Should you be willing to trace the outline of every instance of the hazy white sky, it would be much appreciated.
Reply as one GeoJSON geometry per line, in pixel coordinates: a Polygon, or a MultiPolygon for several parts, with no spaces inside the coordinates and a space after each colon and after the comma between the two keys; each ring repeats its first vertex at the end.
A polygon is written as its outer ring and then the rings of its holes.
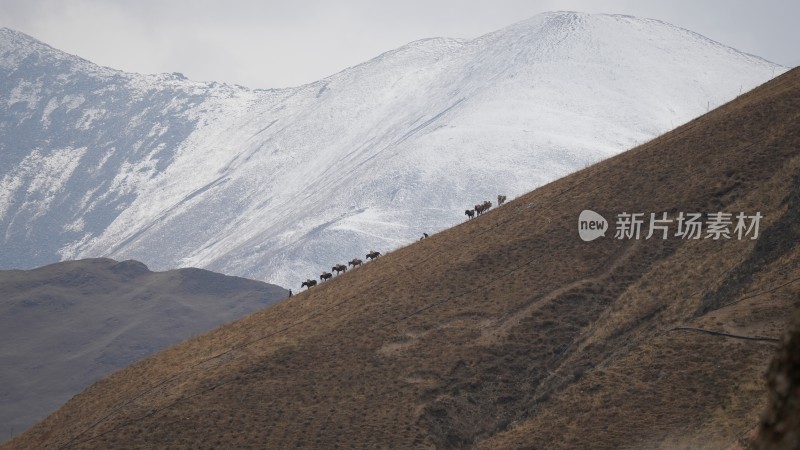
{"type": "Polygon", "coordinates": [[[417,39],[439,36],[473,38],[547,11],[562,10],[627,14],[658,19],[686,28],[743,51],[789,66],[800,65],[800,30],[796,22],[800,14],[800,0],[712,0],[674,1],[612,0],[547,1],[497,0],[408,0],[398,1],[364,0],[325,1],[319,0],[69,0],[0,0],[0,25],[24,32],[52,46],[102,65],[139,73],[180,72],[192,79],[235,83],[254,88],[286,87],[312,82],[417,39]]]}

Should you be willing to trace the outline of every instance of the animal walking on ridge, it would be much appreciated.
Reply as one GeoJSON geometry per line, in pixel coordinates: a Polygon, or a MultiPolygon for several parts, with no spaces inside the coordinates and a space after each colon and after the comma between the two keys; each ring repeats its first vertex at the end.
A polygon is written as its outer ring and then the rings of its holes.
{"type": "Polygon", "coordinates": [[[342,264],[337,264],[331,268],[334,273],[335,271],[337,275],[341,272],[346,272],[348,267],[342,264]]]}
{"type": "Polygon", "coordinates": [[[349,262],[349,265],[352,265],[354,269],[355,268],[362,264],[363,262],[362,260],[355,258],[349,262]]]}
{"type": "Polygon", "coordinates": [[[379,258],[377,257],[381,256],[381,253],[373,250],[371,250],[366,256],[366,258],[371,260],[374,259],[379,258]]]}
{"type": "Polygon", "coordinates": [[[505,195],[499,194],[497,197],[498,202],[498,206],[500,206],[504,204],[507,198],[505,195]]]}
{"type": "Polygon", "coordinates": [[[468,216],[468,220],[474,218],[475,212],[475,210],[473,209],[468,209],[466,210],[465,211],[465,215],[468,216]]]}
{"type": "Polygon", "coordinates": [[[316,280],[309,279],[301,283],[301,288],[304,287],[309,288],[314,286],[318,283],[317,282],[316,280]]]}
{"type": "Polygon", "coordinates": [[[487,200],[480,204],[476,204],[474,208],[475,212],[477,215],[481,215],[487,211],[488,209],[492,207],[492,202],[487,200]]]}
{"type": "Polygon", "coordinates": [[[320,276],[320,280],[323,281],[330,279],[333,275],[329,272],[323,271],[321,275],[320,276]]]}

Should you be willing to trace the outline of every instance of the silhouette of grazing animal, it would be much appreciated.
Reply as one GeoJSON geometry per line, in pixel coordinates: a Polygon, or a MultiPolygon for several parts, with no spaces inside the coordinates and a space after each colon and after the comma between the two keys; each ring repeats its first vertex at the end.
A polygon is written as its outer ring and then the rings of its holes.
{"type": "Polygon", "coordinates": [[[304,287],[309,288],[314,286],[318,283],[317,282],[316,280],[309,279],[301,283],[301,288],[304,287]]]}
{"type": "Polygon", "coordinates": [[[475,212],[475,210],[473,209],[467,209],[464,214],[468,216],[468,220],[474,218],[475,212]]]}
{"type": "Polygon", "coordinates": [[[349,263],[349,265],[351,265],[355,268],[362,264],[364,262],[361,260],[356,258],[356,259],[351,260],[349,263]]]}
{"type": "Polygon", "coordinates": [[[367,259],[375,259],[380,256],[381,256],[381,253],[376,251],[371,250],[366,256],[367,259]]]}
{"type": "Polygon", "coordinates": [[[331,273],[323,271],[321,275],[320,276],[320,280],[323,281],[330,279],[333,275],[331,273]]]}
{"type": "Polygon", "coordinates": [[[336,272],[337,276],[340,272],[346,272],[348,267],[342,264],[336,264],[333,268],[332,266],[332,271],[336,272]]]}

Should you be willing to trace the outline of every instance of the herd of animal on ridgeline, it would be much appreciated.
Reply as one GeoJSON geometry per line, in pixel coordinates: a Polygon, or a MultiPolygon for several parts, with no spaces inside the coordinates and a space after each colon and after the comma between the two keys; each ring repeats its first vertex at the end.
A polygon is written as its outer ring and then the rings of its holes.
{"type": "MultiPolygon", "coordinates": [[[[356,268],[365,263],[360,259],[354,258],[346,265],[339,263],[332,267],[331,271],[336,273],[336,275],[347,271],[349,266],[356,268]]],[[[366,260],[372,260],[377,259],[382,253],[372,250],[366,254],[366,260]]],[[[313,279],[308,279],[301,283],[301,288],[304,287],[309,288],[317,285],[317,281],[313,279]]],[[[320,282],[326,281],[334,276],[332,272],[323,271],[320,275],[320,282]]]]}
{"type": "MultiPolygon", "coordinates": [[[[330,279],[334,276],[333,271],[337,275],[347,271],[349,267],[356,268],[360,266],[365,262],[360,259],[354,258],[346,265],[339,263],[332,267],[331,272],[324,271],[319,275],[320,282],[324,282],[330,279]]],[[[473,209],[466,209],[465,214],[468,218],[468,220],[481,215],[487,211],[493,206],[491,201],[486,201],[475,205],[473,209]]],[[[301,283],[301,288],[305,287],[310,288],[317,285],[316,279],[308,279],[301,283]]],[[[372,250],[366,256],[366,260],[373,260],[381,256],[382,253],[372,250]]],[[[507,198],[505,195],[497,195],[498,206],[503,205],[507,198]]],[[[421,240],[429,236],[426,232],[421,240]]]]}
{"type": "MultiPolygon", "coordinates": [[[[490,209],[493,205],[491,201],[487,200],[482,203],[475,205],[473,209],[467,209],[464,214],[467,216],[468,220],[481,215],[490,209]]],[[[505,195],[499,194],[497,197],[498,207],[504,204],[507,198],[505,195]]]]}

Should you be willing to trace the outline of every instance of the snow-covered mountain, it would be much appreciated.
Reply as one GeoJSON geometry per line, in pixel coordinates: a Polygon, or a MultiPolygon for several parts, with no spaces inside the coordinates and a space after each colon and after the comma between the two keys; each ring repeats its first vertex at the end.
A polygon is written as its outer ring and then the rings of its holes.
{"type": "Polygon", "coordinates": [[[303,279],[373,249],[386,251],[463,220],[465,208],[502,193],[512,197],[662,133],[783,72],[784,68],[660,21],[623,16],[561,12],[543,14],[473,40],[439,38],[417,41],[309,85],[279,90],[250,90],[242,87],[189,81],[179,74],[139,75],[102,68],[5,28],[0,34],[0,268],[28,268],[57,260],[99,256],[141,260],[156,270],[192,265],[296,288],[303,279]]]}

